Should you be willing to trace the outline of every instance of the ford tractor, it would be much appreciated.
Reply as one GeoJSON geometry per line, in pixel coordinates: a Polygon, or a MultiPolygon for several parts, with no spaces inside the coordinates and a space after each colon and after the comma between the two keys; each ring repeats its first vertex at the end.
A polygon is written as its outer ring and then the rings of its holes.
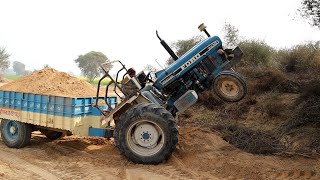
{"type": "Polygon", "coordinates": [[[198,94],[208,90],[214,91],[219,98],[227,102],[236,102],[241,100],[247,94],[247,88],[245,80],[241,75],[234,71],[233,67],[239,62],[243,54],[239,47],[232,49],[224,49],[221,39],[217,36],[212,36],[208,33],[204,24],[201,24],[198,28],[208,36],[208,37],[196,45],[179,58],[162,38],[161,39],[157,31],[156,34],[162,45],[170,55],[174,61],[170,66],[153,74],[141,72],[129,77],[128,70],[121,61],[116,61],[105,63],[101,65],[104,75],[100,80],[98,84],[97,99],[99,94],[101,81],[106,78],[110,78],[110,83],[107,85],[105,95],[105,103],[108,108],[108,112],[102,109],[97,101],[94,106],[99,109],[104,116],[102,122],[106,130],[106,137],[113,137],[116,145],[122,155],[132,162],[146,164],[157,164],[169,158],[174,150],[178,142],[178,132],[175,119],[177,113],[181,113],[196,103],[198,99],[198,94]],[[115,107],[107,102],[108,94],[110,88],[122,101],[115,107]],[[119,64],[120,68],[115,75],[111,75],[109,67],[115,64],[119,64]]]}

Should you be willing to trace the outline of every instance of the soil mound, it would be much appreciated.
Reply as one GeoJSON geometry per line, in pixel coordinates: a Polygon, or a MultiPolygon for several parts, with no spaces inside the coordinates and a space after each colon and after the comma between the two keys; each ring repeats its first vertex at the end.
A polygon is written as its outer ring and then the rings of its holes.
{"type": "Polygon", "coordinates": [[[77,78],[71,76],[63,72],[60,72],[54,69],[50,68],[45,68],[34,72],[17,80],[11,82],[7,84],[0,87],[0,90],[7,91],[13,91],[18,92],[38,94],[47,95],[69,97],[94,97],[96,94],[96,89],[90,84],[84,81],[77,78]]]}
{"type": "Polygon", "coordinates": [[[0,77],[0,83],[7,83],[11,81],[1,76],[0,77]]]}

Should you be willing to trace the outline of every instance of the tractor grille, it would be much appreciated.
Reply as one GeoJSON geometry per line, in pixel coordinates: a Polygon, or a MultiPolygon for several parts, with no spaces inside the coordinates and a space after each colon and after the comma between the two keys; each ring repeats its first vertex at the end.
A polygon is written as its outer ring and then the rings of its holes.
{"type": "Polygon", "coordinates": [[[201,63],[204,69],[205,69],[208,74],[211,74],[216,68],[215,64],[214,64],[213,60],[216,60],[214,59],[210,59],[207,57],[201,62],[203,63],[201,63]]]}

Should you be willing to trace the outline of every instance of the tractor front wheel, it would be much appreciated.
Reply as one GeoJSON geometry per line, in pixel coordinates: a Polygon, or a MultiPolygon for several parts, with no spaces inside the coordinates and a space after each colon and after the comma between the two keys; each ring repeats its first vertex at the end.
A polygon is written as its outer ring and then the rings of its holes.
{"type": "Polygon", "coordinates": [[[122,154],[129,160],[135,163],[150,164],[157,164],[163,161],[168,159],[174,150],[178,141],[178,133],[175,122],[173,117],[167,110],[160,106],[152,103],[142,103],[135,106],[128,110],[122,115],[116,125],[115,132],[114,136],[116,145],[122,154]]]}
{"type": "Polygon", "coordinates": [[[223,71],[215,78],[213,84],[213,88],[218,97],[227,102],[237,102],[244,98],[247,93],[247,86],[244,78],[239,74],[233,71],[223,71]]]}

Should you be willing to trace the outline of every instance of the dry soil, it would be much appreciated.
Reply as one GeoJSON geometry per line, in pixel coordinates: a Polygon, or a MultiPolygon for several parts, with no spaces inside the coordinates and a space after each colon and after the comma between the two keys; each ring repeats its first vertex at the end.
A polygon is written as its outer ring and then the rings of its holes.
{"type": "Polygon", "coordinates": [[[55,141],[50,141],[38,132],[34,132],[30,145],[22,149],[10,149],[0,142],[0,179],[111,179],[220,179],[320,179],[320,161],[316,159],[308,159],[300,157],[288,158],[273,156],[259,156],[243,152],[229,144],[213,133],[204,129],[187,127],[179,127],[180,136],[179,143],[176,150],[168,161],[158,165],[143,165],[130,163],[122,156],[114,145],[112,140],[108,140],[100,138],[76,137],[77,136],[64,137],[55,141]]]}

